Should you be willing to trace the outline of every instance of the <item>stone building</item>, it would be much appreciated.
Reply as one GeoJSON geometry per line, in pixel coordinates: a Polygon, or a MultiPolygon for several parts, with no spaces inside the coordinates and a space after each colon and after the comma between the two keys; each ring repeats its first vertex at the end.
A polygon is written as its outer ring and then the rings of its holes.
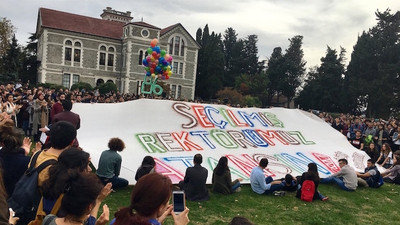
{"type": "Polygon", "coordinates": [[[162,29],[144,22],[132,22],[131,12],[120,12],[107,7],[101,15],[102,19],[94,18],[40,7],[38,14],[36,33],[38,40],[38,50],[37,57],[40,62],[38,70],[38,82],[60,84],[68,88],[78,82],[85,82],[95,86],[105,82],[114,82],[122,93],[131,93],[140,94],[140,90],[144,77],[145,72],[141,60],[147,56],[147,49],[152,39],[156,38],[160,41],[158,45],[173,57],[172,65],[173,73],[169,80],[164,81],[170,88],[170,97],[179,98],[194,99],[198,50],[200,46],[180,23],[162,29]]]}

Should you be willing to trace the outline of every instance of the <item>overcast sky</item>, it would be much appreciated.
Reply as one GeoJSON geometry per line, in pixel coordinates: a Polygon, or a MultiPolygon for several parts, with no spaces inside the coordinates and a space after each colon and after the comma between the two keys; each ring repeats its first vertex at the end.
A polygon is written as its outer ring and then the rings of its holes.
{"type": "Polygon", "coordinates": [[[400,9],[400,0],[138,0],[132,1],[121,0],[0,0],[0,17],[7,17],[17,29],[16,35],[19,43],[25,45],[28,40],[29,33],[35,32],[38,12],[38,8],[42,7],[98,18],[107,6],[119,11],[131,11],[135,21],[140,21],[142,17],[148,23],[163,28],[180,22],[194,38],[198,28],[203,28],[207,23],[211,32],[223,33],[229,26],[235,29],[240,39],[252,34],[258,35],[258,46],[260,60],[268,58],[271,54],[274,47],[287,48],[289,43],[288,39],[296,35],[304,36],[303,42],[304,56],[308,68],[320,64],[320,58],[324,56],[327,45],[338,50],[341,45],[347,50],[347,64],[350,60],[350,55],[359,35],[363,30],[367,30],[376,24],[375,12],[378,8],[381,12],[388,8],[394,12],[400,9]]]}

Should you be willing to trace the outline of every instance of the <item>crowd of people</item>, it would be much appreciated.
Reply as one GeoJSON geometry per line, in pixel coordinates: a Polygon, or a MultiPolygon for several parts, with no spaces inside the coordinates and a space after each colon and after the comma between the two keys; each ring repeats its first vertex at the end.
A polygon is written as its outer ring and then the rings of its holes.
{"type": "MultiPolygon", "coordinates": [[[[102,152],[96,172],[90,168],[90,154],[81,149],[75,135],[80,127],[80,116],[70,111],[74,102],[91,103],[109,103],[133,100],[138,96],[113,93],[102,95],[96,92],[87,92],[83,90],[54,89],[40,87],[31,89],[24,85],[11,83],[6,85],[0,85],[0,204],[16,204],[12,200],[14,195],[20,195],[19,182],[26,175],[25,171],[31,169],[37,171],[38,202],[30,213],[18,212],[15,218],[6,206],[0,210],[0,221],[7,221],[7,224],[92,224],[102,225],[109,222],[109,208],[103,204],[103,212],[99,217],[98,212],[103,200],[114,190],[127,186],[129,181],[119,176],[122,159],[118,152],[123,151],[125,147],[124,141],[116,137],[109,140],[108,149],[102,152]],[[49,137],[41,144],[39,140],[41,133],[45,133],[49,137]],[[29,137],[34,139],[35,147],[29,137]]],[[[318,199],[324,201],[329,199],[318,190],[319,184],[336,183],[342,190],[353,191],[359,186],[379,188],[384,182],[400,184],[400,128],[398,120],[368,119],[342,114],[334,119],[328,114],[321,112],[320,117],[345,136],[354,147],[364,151],[370,156],[364,173],[358,173],[349,165],[346,159],[339,159],[340,171],[326,178],[319,178],[317,165],[313,163],[308,164],[308,171],[297,177],[288,174],[282,179],[274,179],[270,176],[266,177],[264,172],[268,165],[268,159],[263,157],[250,173],[250,186],[254,192],[261,195],[284,195],[286,191],[296,192],[296,197],[306,201],[318,199]],[[376,164],[388,169],[380,174],[376,164]]],[[[183,190],[188,201],[207,201],[210,197],[207,185],[208,170],[202,166],[203,159],[201,154],[195,154],[193,160],[193,166],[187,168],[184,179],[177,186],[173,186],[171,180],[155,171],[156,161],[150,156],[146,156],[137,171],[135,178],[137,182],[132,192],[130,205],[118,211],[111,223],[115,225],[136,224],[161,224],[170,215],[176,225],[189,224],[189,209],[185,208],[183,212],[175,214],[172,207],[169,203],[173,190],[183,190]]],[[[233,194],[241,190],[241,178],[232,180],[227,157],[221,157],[213,171],[211,191],[223,194],[233,194]]],[[[253,224],[245,218],[235,217],[230,224],[253,224]]]]}

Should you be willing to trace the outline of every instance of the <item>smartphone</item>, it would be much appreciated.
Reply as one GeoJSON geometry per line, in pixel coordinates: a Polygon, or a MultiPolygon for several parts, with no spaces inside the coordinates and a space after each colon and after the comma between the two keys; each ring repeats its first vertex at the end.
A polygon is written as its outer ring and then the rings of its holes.
{"type": "Polygon", "coordinates": [[[185,195],[183,191],[173,191],[172,195],[173,203],[173,210],[175,214],[180,214],[183,210],[184,212],[185,206],[185,195]]]}

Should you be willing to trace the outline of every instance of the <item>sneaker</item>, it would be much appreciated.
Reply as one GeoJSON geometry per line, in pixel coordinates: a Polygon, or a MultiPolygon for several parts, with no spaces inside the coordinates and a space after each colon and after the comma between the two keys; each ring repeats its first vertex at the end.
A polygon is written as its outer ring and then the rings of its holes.
{"type": "Polygon", "coordinates": [[[330,197],[325,197],[321,200],[323,201],[327,201],[329,198],[330,197]]]}
{"type": "Polygon", "coordinates": [[[241,191],[241,187],[239,187],[233,192],[240,192],[241,191]]]}
{"type": "Polygon", "coordinates": [[[275,191],[272,193],[276,196],[284,196],[285,195],[285,191],[275,191]]]}

